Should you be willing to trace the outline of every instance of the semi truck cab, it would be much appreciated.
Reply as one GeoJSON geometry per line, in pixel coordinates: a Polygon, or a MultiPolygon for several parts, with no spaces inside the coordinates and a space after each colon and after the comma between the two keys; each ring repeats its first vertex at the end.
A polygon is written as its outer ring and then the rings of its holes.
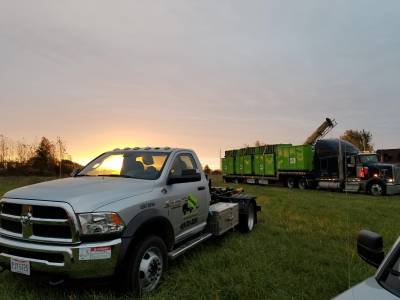
{"type": "Polygon", "coordinates": [[[378,196],[384,194],[396,194],[400,192],[400,165],[388,163],[380,163],[377,154],[373,153],[364,153],[362,152],[357,155],[356,160],[356,166],[357,176],[360,180],[360,188],[374,195],[378,196]]]}

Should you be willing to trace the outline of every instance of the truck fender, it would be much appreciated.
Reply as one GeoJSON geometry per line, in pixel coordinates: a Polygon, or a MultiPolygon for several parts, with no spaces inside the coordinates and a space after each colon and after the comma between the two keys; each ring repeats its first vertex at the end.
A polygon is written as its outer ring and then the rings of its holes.
{"type": "Polygon", "coordinates": [[[173,227],[169,220],[161,214],[161,212],[155,209],[149,209],[141,212],[132,219],[127,225],[121,237],[121,244],[119,257],[117,267],[117,269],[123,267],[125,259],[133,242],[138,236],[142,230],[149,230],[150,232],[153,230],[162,232],[162,237],[166,245],[169,250],[173,247],[175,239],[173,227]],[[162,227],[156,227],[145,226],[152,224],[150,223],[162,224],[162,227]]]}

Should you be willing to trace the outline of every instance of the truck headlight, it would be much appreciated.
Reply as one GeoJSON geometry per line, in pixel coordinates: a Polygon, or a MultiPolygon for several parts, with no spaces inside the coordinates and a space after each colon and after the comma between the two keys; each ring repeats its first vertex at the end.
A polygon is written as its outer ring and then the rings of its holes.
{"type": "Polygon", "coordinates": [[[82,235],[91,235],[106,234],[110,234],[122,232],[124,228],[124,224],[122,220],[118,214],[110,212],[104,212],[100,213],[88,213],[78,214],[82,232],[82,235]]]}

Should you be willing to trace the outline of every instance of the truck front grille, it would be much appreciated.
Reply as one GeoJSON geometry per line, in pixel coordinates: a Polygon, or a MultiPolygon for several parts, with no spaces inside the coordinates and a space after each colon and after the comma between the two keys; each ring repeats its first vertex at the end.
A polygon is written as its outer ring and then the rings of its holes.
{"type": "Polygon", "coordinates": [[[2,219],[0,222],[0,226],[5,230],[15,233],[20,234],[22,233],[22,224],[19,222],[11,221],[6,219],[2,219]]]}
{"type": "Polygon", "coordinates": [[[19,239],[28,240],[37,242],[56,243],[72,243],[77,242],[78,233],[76,229],[75,216],[71,208],[68,204],[55,202],[24,200],[19,200],[7,199],[0,202],[0,234],[13,237],[19,239]]]}
{"type": "Polygon", "coordinates": [[[400,184],[400,165],[398,164],[394,166],[393,174],[395,183],[400,184]]]}

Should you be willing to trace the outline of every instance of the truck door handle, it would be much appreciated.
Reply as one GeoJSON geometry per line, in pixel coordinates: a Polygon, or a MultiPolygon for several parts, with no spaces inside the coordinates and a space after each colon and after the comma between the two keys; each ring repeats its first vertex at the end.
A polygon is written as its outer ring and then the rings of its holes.
{"type": "Polygon", "coordinates": [[[204,190],[205,190],[205,186],[199,186],[198,189],[199,191],[204,190]]]}

